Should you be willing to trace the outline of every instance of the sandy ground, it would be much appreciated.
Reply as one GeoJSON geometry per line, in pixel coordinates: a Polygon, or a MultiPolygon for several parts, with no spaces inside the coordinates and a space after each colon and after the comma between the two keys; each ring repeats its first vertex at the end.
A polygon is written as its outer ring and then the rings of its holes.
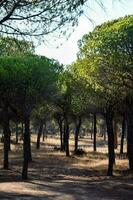
{"type": "MultiPolygon", "coordinates": [[[[117,154],[116,164],[114,173],[114,177],[110,178],[106,176],[107,162],[107,144],[99,138],[97,151],[98,152],[94,153],[92,147],[92,142],[89,138],[81,139],[79,145],[87,151],[87,155],[82,157],[78,157],[71,155],[71,158],[66,158],[64,154],[54,150],[54,145],[59,145],[59,141],[58,137],[54,139],[50,137],[46,141],[41,143],[41,147],[40,150],[36,150],[35,145],[35,135],[32,139],[32,151],[33,161],[29,167],[29,177],[28,181],[24,182],[21,181],[22,159],[22,143],[16,146],[12,144],[12,150],[10,154],[10,170],[6,171],[2,169],[0,170],[0,200],[8,199],[13,200],[30,200],[34,199],[53,200],[118,200],[133,200],[133,176],[127,171],[128,167],[128,163],[126,158],[121,158],[117,154]]],[[[73,148],[73,139],[70,140],[71,151],[73,148]]],[[[1,148],[0,155],[2,158],[2,143],[1,148]]],[[[2,168],[2,160],[0,166],[2,168]]]]}

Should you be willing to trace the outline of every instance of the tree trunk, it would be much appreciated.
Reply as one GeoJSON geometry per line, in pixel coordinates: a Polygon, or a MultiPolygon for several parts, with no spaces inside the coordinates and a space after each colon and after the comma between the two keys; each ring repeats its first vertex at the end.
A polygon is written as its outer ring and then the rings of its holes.
{"type": "Polygon", "coordinates": [[[21,123],[22,127],[21,135],[20,139],[23,140],[24,138],[24,125],[22,121],[22,125],[21,123]]]}
{"type": "Polygon", "coordinates": [[[63,151],[67,150],[66,149],[66,128],[65,119],[64,121],[63,134],[63,151]]]}
{"type": "Polygon", "coordinates": [[[94,126],[93,128],[94,134],[93,145],[93,149],[96,153],[96,137],[97,129],[96,125],[97,121],[96,118],[96,114],[94,114],[93,116],[94,124],[93,122],[94,126]]]}
{"type": "Polygon", "coordinates": [[[69,151],[69,126],[68,121],[69,120],[65,119],[65,128],[66,126],[65,131],[65,147],[66,155],[68,158],[70,154],[69,151]]]}
{"type": "MultiPolygon", "coordinates": [[[[8,135],[8,150],[11,151],[11,131],[9,127],[9,129],[8,132],[9,130],[8,135]]],[[[10,125],[9,124],[9,126],[10,126],[10,125]]]]}
{"type": "Polygon", "coordinates": [[[43,143],[45,139],[46,127],[46,121],[44,121],[43,131],[43,135],[42,139],[43,143]]]}
{"type": "Polygon", "coordinates": [[[132,112],[131,107],[129,113],[128,111],[127,122],[127,138],[128,152],[129,165],[129,169],[132,170],[133,170],[133,110],[132,112]]]}
{"type": "Polygon", "coordinates": [[[106,132],[104,132],[104,141],[106,141],[106,132]]]}
{"type": "Polygon", "coordinates": [[[8,109],[8,105],[5,104],[3,110],[3,127],[4,141],[4,159],[3,168],[5,169],[9,169],[9,161],[8,159],[9,149],[10,138],[9,134],[10,134],[9,130],[10,132],[9,127],[9,122],[8,109]]]}
{"type": "Polygon", "coordinates": [[[30,119],[29,122],[29,128],[28,141],[29,145],[28,143],[29,150],[28,151],[28,156],[29,162],[32,162],[32,158],[31,149],[31,139],[30,126],[30,119]]]}
{"type": "Polygon", "coordinates": [[[16,144],[18,144],[18,122],[16,122],[16,144]]]}
{"type": "Polygon", "coordinates": [[[124,143],[125,129],[125,117],[123,117],[122,123],[122,127],[121,140],[120,150],[120,154],[123,154],[123,149],[124,143]]]}
{"type": "Polygon", "coordinates": [[[94,126],[94,119],[92,119],[92,123],[91,132],[91,141],[93,138],[94,126]]]}
{"type": "Polygon", "coordinates": [[[113,166],[115,159],[114,144],[114,140],[113,125],[113,114],[112,109],[108,109],[106,115],[106,123],[107,127],[108,139],[108,158],[109,156],[108,170],[107,174],[108,176],[112,176],[113,174],[113,166]]]}
{"type": "Polygon", "coordinates": [[[106,123],[104,119],[103,126],[103,133],[104,141],[106,141],[106,136],[107,132],[106,123]]]}
{"type": "Polygon", "coordinates": [[[63,121],[61,119],[59,123],[58,121],[60,133],[60,148],[62,152],[63,150],[63,121]]]}
{"type": "Polygon", "coordinates": [[[81,124],[81,117],[79,117],[76,121],[75,135],[75,153],[77,151],[78,147],[78,138],[80,130],[81,124]]]}
{"type": "Polygon", "coordinates": [[[25,128],[24,134],[23,147],[23,156],[24,158],[23,163],[22,178],[24,180],[26,180],[28,177],[28,167],[29,159],[30,151],[29,153],[30,149],[29,143],[30,131],[30,123],[29,116],[28,116],[26,117],[25,118],[25,122],[24,120],[25,128]]]}
{"type": "Polygon", "coordinates": [[[40,147],[40,139],[42,134],[43,128],[43,121],[41,119],[39,129],[37,137],[37,143],[36,148],[39,149],[40,147]]]}
{"type": "Polygon", "coordinates": [[[114,149],[117,149],[118,145],[117,136],[117,123],[118,122],[114,121],[114,149]]]}

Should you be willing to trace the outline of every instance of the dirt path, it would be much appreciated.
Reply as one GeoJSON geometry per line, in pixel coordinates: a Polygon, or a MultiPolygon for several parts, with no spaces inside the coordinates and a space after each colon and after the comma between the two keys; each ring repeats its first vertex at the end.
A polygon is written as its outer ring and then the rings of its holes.
{"type": "MultiPolygon", "coordinates": [[[[115,169],[115,175],[112,179],[106,176],[106,169],[107,161],[106,154],[100,151],[95,154],[91,152],[87,155],[83,157],[77,157],[71,156],[70,158],[66,158],[63,153],[57,152],[53,150],[46,150],[48,149],[46,145],[42,144],[40,151],[35,150],[34,143],[33,144],[33,163],[30,164],[29,171],[29,179],[26,183],[21,181],[21,170],[22,160],[20,155],[22,155],[21,146],[22,145],[18,146],[17,151],[12,151],[10,156],[11,158],[11,170],[8,171],[0,170],[0,200],[30,200],[34,199],[53,200],[115,200],[133,200],[133,177],[129,175],[122,176],[119,171],[120,165],[123,170],[127,170],[127,161],[118,159],[117,163],[117,167],[115,169]]],[[[46,142],[52,144],[51,140],[46,142]]]]}

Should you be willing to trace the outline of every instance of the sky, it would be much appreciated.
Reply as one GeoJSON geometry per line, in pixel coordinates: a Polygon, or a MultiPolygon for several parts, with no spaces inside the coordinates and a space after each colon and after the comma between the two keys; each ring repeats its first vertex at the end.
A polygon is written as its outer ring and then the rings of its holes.
{"type": "Polygon", "coordinates": [[[39,45],[36,49],[36,53],[40,55],[43,55],[47,57],[56,59],[57,60],[61,63],[65,65],[68,65],[75,61],[77,56],[78,48],[77,42],[81,39],[83,35],[93,30],[95,26],[96,26],[110,20],[120,18],[118,17],[123,17],[127,15],[133,14],[133,0],[102,0],[102,1],[104,5],[104,9],[96,3],[95,4],[95,0],[88,0],[88,4],[85,8],[85,15],[84,15],[79,19],[79,23],[75,30],[71,35],[68,40],[65,37],[60,41],[57,40],[55,44],[49,45],[43,44],[39,45]],[[59,43],[59,47],[57,49],[57,47],[58,42],[59,43]],[[90,18],[93,22],[89,21],[90,18]],[[60,45],[61,42],[63,43],[64,44],[60,45]]]}

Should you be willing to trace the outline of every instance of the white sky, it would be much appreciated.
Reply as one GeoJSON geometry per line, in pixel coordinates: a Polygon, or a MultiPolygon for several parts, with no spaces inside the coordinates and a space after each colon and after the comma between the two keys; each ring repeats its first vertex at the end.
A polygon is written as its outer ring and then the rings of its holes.
{"type": "MultiPolygon", "coordinates": [[[[95,0],[89,0],[89,5],[95,11],[89,10],[91,9],[87,8],[86,7],[87,11],[86,15],[90,18],[96,23],[94,24],[93,24],[84,16],[80,18],[78,27],[76,27],[70,38],[66,41],[65,37],[64,35],[64,40],[63,45],[59,46],[57,49],[55,44],[49,46],[49,47],[44,44],[42,44],[36,48],[36,53],[40,55],[44,55],[50,58],[52,58],[56,59],[61,63],[65,64],[69,64],[76,60],[76,55],[78,51],[78,48],[77,43],[79,39],[81,39],[84,34],[89,32],[93,30],[94,26],[95,26],[109,20],[118,18],[126,15],[133,14],[133,0],[103,0],[104,5],[106,10],[105,11],[98,6],[94,1],[95,0]]],[[[58,40],[56,43],[57,44],[58,40]]]]}

